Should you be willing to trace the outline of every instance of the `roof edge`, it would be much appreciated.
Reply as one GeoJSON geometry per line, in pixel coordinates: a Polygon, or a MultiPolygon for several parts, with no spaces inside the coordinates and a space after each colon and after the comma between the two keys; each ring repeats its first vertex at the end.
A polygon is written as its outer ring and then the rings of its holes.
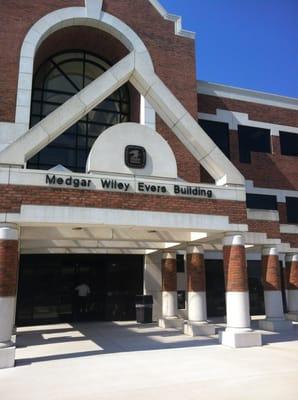
{"type": "Polygon", "coordinates": [[[180,36],[188,38],[194,40],[196,36],[196,33],[192,31],[184,30],[182,27],[182,18],[183,17],[168,13],[166,9],[162,6],[158,0],[148,0],[151,4],[159,13],[164,19],[170,21],[174,22],[175,26],[175,35],[180,36]]]}
{"type": "Polygon", "coordinates": [[[225,85],[201,80],[197,80],[197,92],[200,94],[204,94],[219,97],[223,97],[243,101],[250,102],[272,106],[291,109],[298,111],[298,99],[293,97],[289,97],[265,92],[258,91],[242,88],[225,85]]]}

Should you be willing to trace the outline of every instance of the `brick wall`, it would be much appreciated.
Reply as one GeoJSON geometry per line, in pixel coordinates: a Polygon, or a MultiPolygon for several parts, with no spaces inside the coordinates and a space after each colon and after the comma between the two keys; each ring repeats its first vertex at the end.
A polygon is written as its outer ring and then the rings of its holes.
{"type": "Polygon", "coordinates": [[[123,193],[96,191],[89,191],[70,189],[58,189],[39,187],[35,187],[8,185],[0,185],[1,194],[0,209],[0,213],[11,212],[19,212],[21,204],[61,206],[88,207],[107,208],[135,210],[188,213],[214,215],[225,215],[230,216],[230,223],[246,223],[246,214],[245,203],[236,201],[203,199],[198,199],[175,197],[123,193]]]}
{"type": "Polygon", "coordinates": [[[275,107],[267,105],[250,102],[231,99],[202,94],[198,94],[198,108],[199,112],[203,113],[216,114],[216,108],[249,114],[249,119],[256,121],[266,122],[283,125],[298,127],[298,111],[279,107],[275,107]]]}
{"type": "Polygon", "coordinates": [[[224,246],[223,249],[224,263],[224,267],[225,283],[226,291],[231,292],[243,292],[248,291],[248,284],[246,263],[245,252],[244,246],[237,246],[224,246]]]}
{"type": "Polygon", "coordinates": [[[84,0],[49,0],[45,1],[23,0],[9,0],[1,3],[0,22],[0,47],[1,51],[0,60],[0,117],[1,121],[14,122],[15,114],[16,98],[17,80],[18,76],[19,58],[22,43],[26,34],[33,24],[44,15],[61,8],[72,6],[84,6],[84,0]]]}
{"type": "MultiPolygon", "coordinates": [[[[230,129],[230,153],[232,162],[248,180],[253,180],[256,187],[275,188],[289,190],[298,190],[298,178],[297,157],[291,156],[286,156],[281,154],[280,143],[279,137],[271,136],[271,154],[254,152],[251,153],[251,163],[241,163],[239,160],[239,149],[238,132],[230,129]]],[[[298,111],[249,102],[200,94],[198,96],[198,110],[202,113],[216,114],[216,108],[238,112],[247,113],[251,120],[298,127],[298,111]]]]}
{"type": "MultiPolygon", "coordinates": [[[[129,0],[104,0],[104,10],[120,19],[130,26],[142,39],[150,52],[156,71],[159,76],[195,118],[197,114],[197,104],[195,58],[195,46],[193,40],[175,35],[173,22],[164,20],[152,5],[146,0],[138,0],[137,2],[129,0]]],[[[40,17],[54,10],[69,6],[84,6],[84,0],[53,0],[45,2],[37,2],[33,0],[16,0],[7,3],[0,17],[0,46],[2,50],[3,57],[0,61],[0,111],[1,121],[14,122],[19,56],[22,42],[27,31],[40,17]]],[[[187,181],[200,182],[200,165],[159,118],[157,124],[157,129],[168,141],[177,158],[179,176],[187,181]]],[[[79,42],[88,46],[87,42],[82,35],[79,42]]],[[[76,46],[76,40],[72,40],[72,46],[76,46]]],[[[55,50],[55,46],[51,46],[49,51],[55,50]]],[[[47,54],[43,50],[43,57],[47,54]]],[[[103,50],[104,45],[99,44],[103,50]]]]}
{"type": "Polygon", "coordinates": [[[262,281],[264,289],[265,290],[272,291],[281,290],[281,285],[280,268],[278,256],[272,255],[268,255],[270,256],[262,256],[262,281]]]}
{"type": "Polygon", "coordinates": [[[18,259],[18,241],[14,240],[0,240],[0,297],[15,296],[16,294],[17,281],[18,259]]]}
{"type": "Polygon", "coordinates": [[[166,291],[173,292],[177,291],[177,276],[176,259],[168,258],[162,260],[162,291],[166,291]]]}

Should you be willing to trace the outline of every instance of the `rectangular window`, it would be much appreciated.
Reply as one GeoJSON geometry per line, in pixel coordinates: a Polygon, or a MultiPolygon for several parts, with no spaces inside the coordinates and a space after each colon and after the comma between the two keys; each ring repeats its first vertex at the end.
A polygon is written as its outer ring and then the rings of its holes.
{"type": "Polygon", "coordinates": [[[292,197],[286,197],[286,201],[287,217],[287,222],[290,223],[294,224],[298,224],[298,198],[292,197]]]}
{"type": "Polygon", "coordinates": [[[211,121],[205,120],[201,120],[200,118],[199,123],[199,124],[202,128],[215,143],[228,158],[230,158],[230,154],[229,133],[229,125],[226,123],[211,121]]]}
{"type": "Polygon", "coordinates": [[[177,308],[180,309],[185,309],[185,291],[177,291],[177,308]]]}
{"type": "Polygon", "coordinates": [[[277,210],[277,200],[276,196],[272,195],[249,194],[246,194],[246,202],[247,208],[255,209],[276,210],[277,210]]]}
{"type": "Polygon", "coordinates": [[[244,126],[240,125],[238,126],[239,144],[239,156],[240,162],[245,163],[251,163],[251,152],[258,152],[271,153],[270,129],[264,129],[256,127],[244,126]]]}
{"type": "Polygon", "coordinates": [[[283,155],[294,156],[298,156],[298,134],[285,132],[280,132],[280,138],[281,154],[283,155]]]}
{"type": "Polygon", "coordinates": [[[177,269],[177,273],[183,273],[185,272],[185,268],[184,255],[181,255],[177,254],[176,257],[176,263],[177,269]]]}

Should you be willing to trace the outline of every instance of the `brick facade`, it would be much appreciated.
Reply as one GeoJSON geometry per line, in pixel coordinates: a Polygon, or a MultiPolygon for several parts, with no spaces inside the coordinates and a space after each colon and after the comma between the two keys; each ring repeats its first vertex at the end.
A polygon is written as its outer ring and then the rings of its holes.
{"type": "Polygon", "coordinates": [[[297,261],[294,261],[290,262],[286,262],[285,275],[285,288],[288,290],[298,290],[298,263],[297,261]]]}
{"type": "Polygon", "coordinates": [[[225,287],[227,292],[244,292],[248,291],[248,287],[247,270],[246,263],[245,250],[244,246],[237,245],[233,246],[223,246],[224,265],[225,287]]]}
{"type": "Polygon", "coordinates": [[[176,258],[167,258],[162,260],[162,291],[174,292],[177,291],[177,275],[176,258]]]}
{"type": "Polygon", "coordinates": [[[206,283],[205,268],[204,255],[202,254],[192,253],[194,254],[187,254],[187,290],[194,292],[202,292],[206,291],[206,283]]]}
{"type": "Polygon", "coordinates": [[[16,296],[18,269],[18,241],[14,240],[0,240],[0,297],[16,296]]]}
{"type": "Polygon", "coordinates": [[[280,267],[279,260],[278,256],[274,255],[263,255],[262,258],[262,278],[263,286],[264,290],[271,291],[276,291],[281,290],[281,284],[280,267]]]}
{"type": "Polygon", "coordinates": [[[58,189],[39,187],[35,187],[7,185],[0,185],[1,195],[0,212],[19,212],[21,205],[27,204],[38,205],[66,206],[81,207],[90,207],[124,209],[134,210],[155,211],[216,215],[230,215],[230,223],[246,223],[246,212],[245,203],[236,201],[203,199],[196,199],[177,197],[123,193],[95,191],[90,190],[58,189]]]}

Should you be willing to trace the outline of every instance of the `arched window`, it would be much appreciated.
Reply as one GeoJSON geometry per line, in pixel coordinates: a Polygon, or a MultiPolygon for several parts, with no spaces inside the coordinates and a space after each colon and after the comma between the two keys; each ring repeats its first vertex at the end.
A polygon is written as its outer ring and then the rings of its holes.
{"type": "MultiPolygon", "coordinates": [[[[60,164],[73,171],[84,172],[87,158],[90,150],[95,140],[105,129],[116,124],[129,121],[130,109],[128,87],[124,85],[88,114],[28,161],[27,168],[38,169],[48,169],[60,164]]],[[[31,127],[37,123],[95,79],[105,72],[110,67],[106,62],[94,55],[83,51],[72,51],[55,55],[42,64],[35,75],[33,85],[31,111],[31,127]]]]}

